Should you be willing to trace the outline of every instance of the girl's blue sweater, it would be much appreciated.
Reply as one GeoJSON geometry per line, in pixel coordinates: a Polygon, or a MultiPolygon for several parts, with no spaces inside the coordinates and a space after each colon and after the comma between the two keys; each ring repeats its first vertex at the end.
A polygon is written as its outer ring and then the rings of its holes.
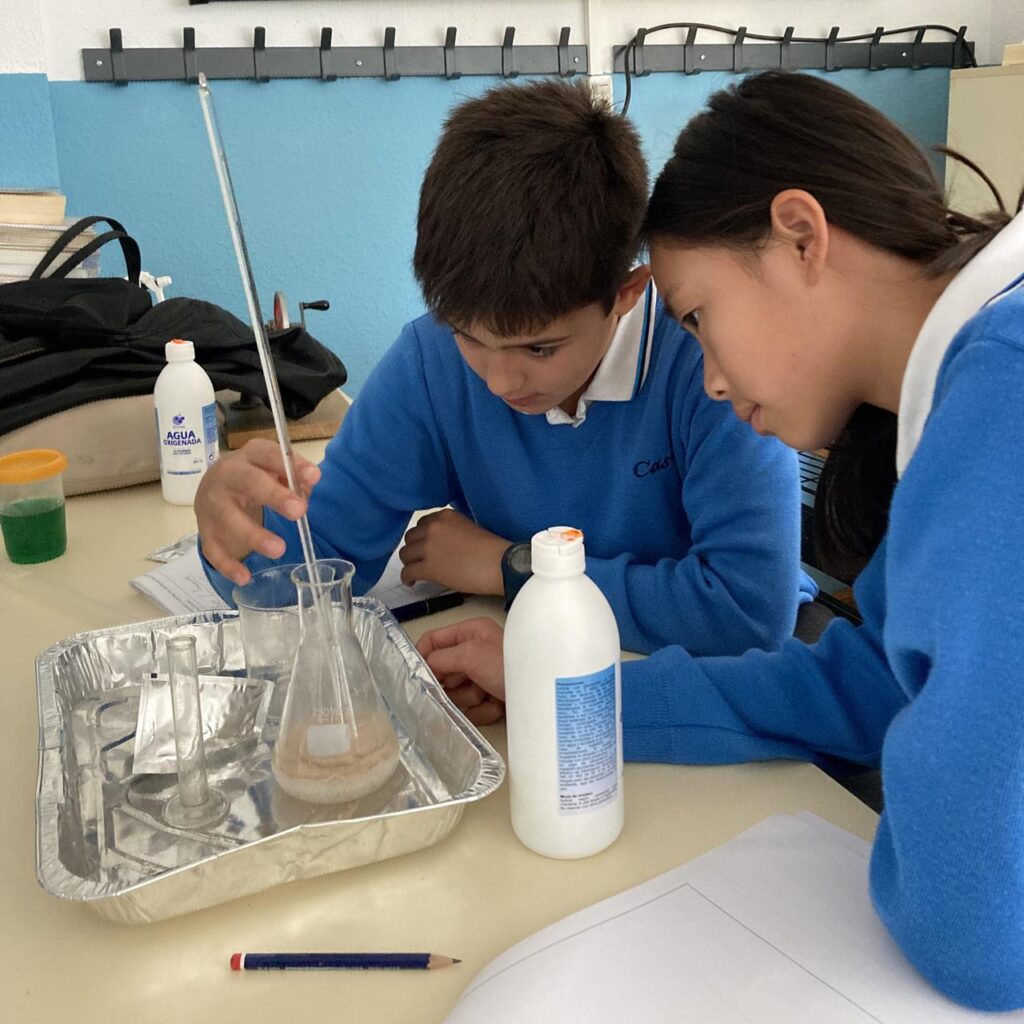
{"type": "Polygon", "coordinates": [[[1024,286],[978,314],[957,334],[942,363],[924,433],[894,494],[887,536],[854,587],[864,625],[835,620],[814,647],[790,639],[780,652],[695,660],[676,647],[623,666],[624,747],[631,760],[712,763],[779,758],[818,760],[827,755],[882,766],[885,807],[877,832],[871,866],[871,892],[878,913],[908,957],[934,985],[957,1001],[985,1010],[1024,1008],[1024,286]]]}

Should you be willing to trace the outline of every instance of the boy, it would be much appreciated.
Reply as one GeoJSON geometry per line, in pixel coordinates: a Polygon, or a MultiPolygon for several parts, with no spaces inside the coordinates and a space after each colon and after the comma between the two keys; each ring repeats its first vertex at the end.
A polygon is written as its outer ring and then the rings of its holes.
{"type": "MultiPolygon", "coordinates": [[[[592,95],[585,83],[549,82],[501,87],[459,106],[449,119],[422,186],[414,267],[431,314],[409,324],[373,371],[318,468],[296,460],[318,556],[353,560],[357,594],[374,584],[414,510],[450,505],[411,528],[400,552],[405,583],[428,579],[468,593],[503,594],[510,546],[555,523],[571,524],[585,531],[590,576],[608,597],[618,620],[623,647],[643,652],[674,642],[697,654],[724,654],[777,646],[793,630],[800,590],[796,456],[774,440],[759,438],[727,409],[704,396],[700,348],[657,302],[647,266],[635,266],[647,196],[647,171],[635,130],[592,95]]],[[[253,442],[206,473],[194,507],[212,582],[223,595],[271,560],[302,561],[294,521],[305,505],[285,488],[280,451],[270,442],[253,442]]]]}

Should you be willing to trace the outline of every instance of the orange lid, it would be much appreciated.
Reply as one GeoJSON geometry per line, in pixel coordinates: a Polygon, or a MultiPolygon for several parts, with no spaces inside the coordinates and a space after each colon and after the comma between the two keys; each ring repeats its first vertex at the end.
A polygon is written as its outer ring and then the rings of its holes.
{"type": "Polygon", "coordinates": [[[50,449],[30,449],[0,457],[0,484],[20,484],[47,479],[57,475],[67,468],[67,458],[61,451],[50,449]]]}

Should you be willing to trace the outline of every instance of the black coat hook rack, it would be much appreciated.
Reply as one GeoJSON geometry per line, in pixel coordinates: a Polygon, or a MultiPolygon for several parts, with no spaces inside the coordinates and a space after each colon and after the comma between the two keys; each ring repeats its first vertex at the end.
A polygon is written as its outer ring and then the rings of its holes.
{"type": "Polygon", "coordinates": [[[157,48],[125,48],[120,28],[110,28],[108,48],[83,48],[82,55],[85,81],[124,84],[139,81],[195,81],[201,71],[210,79],[242,79],[264,83],[273,79],[306,78],[328,81],[349,78],[380,78],[392,82],[404,77],[443,77],[450,80],[465,76],[493,76],[511,78],[521,75],[558,75],[565,77],[589,71],[587,45],[569,43],[570,28],[562,27],[556,44],[530,45],[515,43],[516,27],[508,26],[499,45],[456,45],[456,28],[448,27],[443,46],[397,46],[395,27],[386,28],[381,46],[335,46],[332,28],[322,28],[318,46],[270,46],[265,28],[254,27],[252,47],[217,47],[197,46],[195,28],[184,28],[181,47],[157,48]]]}
{"type": "Polygon", "coordinates": [[[645,77],[653,72],[681,72],[688,75],[706,71],[741,72],[774,68],[835,71],[844,68],[861,68],[876,71],[888,68],[908,68],[914,70],[930,67],[958,68],[975,66],[974,43],[966,39],[966,25],[956,30],[940,25],[921,25],[908,28],[886,30],[882,26],[864,35],[840,37],[838,27],[833,27],[826,38],[795,37],[793,27],[787,27],[781,37],[750,33],[744,25],[735,29],[705,24],[681,22],[649,28],[638,28],[632,41],[616,50],[613,67],[616,72],[627,72],[632,77],[645,77]],[[651,44],[650,35],[666,29],[686,29],[685,42],[672,44],[651,44]],[[731,41],[709,43],[696,41],[699,31],[732,36],[731,41]],[[950,38],[925,41],[925,33],[930,30],[944,32],[950,38]],[[886,37],[915,33],[913,41],[883,41],[886,37]]]}

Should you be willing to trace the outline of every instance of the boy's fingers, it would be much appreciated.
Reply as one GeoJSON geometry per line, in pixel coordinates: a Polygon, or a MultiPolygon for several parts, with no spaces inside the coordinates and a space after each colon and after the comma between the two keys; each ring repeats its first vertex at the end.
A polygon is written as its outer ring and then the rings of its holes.
{"type": "Polygon", "coordinates": [[[468,645],[455,645],[435,649],[426,656],[427,664],[436,677],[440,679],[458,674],[472,678],[471,664],[472,654],[467,650],[468,645]]]}
{"type": "Polygon", "coordinates": [[[428,665],[438,678],[446,678],[460,672],[485,691],[494,695],[503,695],[503,669],[500,649],[496,651],[493,645],[482,643],[476,640],[471,640],[452,647],[443,648],[433,651],[427,658],[428,665]]]}
{"type": "Polygon", "coordinates": [[[283,454],[278,443],[266,439],[258,438],[248,441],[236,455],[232,455],[231,459],[259,468],[273,475],[282,481],[286,479],[283,454]]]}
{"type": "Polygon", "coordinates": [[[215,540],[208,543],[203,541],[203,554],[212,567],[223,576],[240,585],[247,583],[251,576],[248,569],[239,561],[227,553],[215,540]]]}
{"type": "MultiPolygon", "coordinates": [[[[242,491],[248,502],[268,506],[290,519],[298,519],[306,509],[305,500],[288,488],[283,455],[277,444],[263,439],[254,439],[246,444],[238,454],[225,460],[224,472],[232,474],[232,491],[242,491]]],[[[295,455],[298,488],[303,491],[303,483],[310,487],[318,481],[320,473],[317,466],[295,455]],[[313,480],[306,480],[309,475],[314,476],[313,480]]]]}
{"type": "Polygon", "coordinates": [[[447,690],[447,695],[460,710],[467,711],[480,705],[487,699],[488,694],[470,681],[460,686],[447,690]]]}
{"type": "Polygon", "coordinates": [[[411,544],[407,542],[398,550],[398,556],[403,565],[407,566],[414,562],[421,560],[423,556],[423,543],[414,543],[411,544]]]}
{"type": "Polygon", "coordinates": [[[296,456],[296,472],[299,483],[304,486],[307,494],[319,481],[321,477],[321,471],[318,466],[300,457],[296,456]]]}
{"type": "Polygon", "coordinates": [[[412,563],[414,564],[404,566],[400,574],[400,579],[403,584],[407,586],[411,586],[416,583],[425,578],[420,571],[420,563],[412,563]]]}
{"type": "Polygon", "coordinates": [[[430,630],[424,633],[416,642],[415,646],[420,655],[425,658],[434,650],[439,647],[446,645],[439,641],[443,634],[447,631],[447,627],[430,630]]]}
{"type": "Polygon", "coordinates": [[[275,560],[282,557],[286,550],[286,543],[281,537],[267,530],[260,528],[253,539],[252,550],[257,551],[267,557],[275,560]]]}
{"type": "Polygon", "coordinates": [[[476,726],[485,726],[493,724],[501,720],[505,714],[505,706],[503,702],[489,696],[486,700],[467,712],[467,716],[472,724],[476,726]]]}
{"type": "Polygon", "coordinates": [[[416,645],[418,652],[427,659],[431,652],[465,643],[469,641],[479,641],[486,645],[494,646],[500,655],[503,632],[502,627],[486,616],[463,620],[454,624],[429,630],[422,635],[416,645]]]}
{"type": "Polygon", "coordinates": [[[404,542],[403,547],[407,547],[411,544],[421,543],[424,540],[426,531],[423,527],[417,525],[408,530],[404,536],[404,542]]]}
{"type": "Polygon", "coordinates": [[[462,673],[453,673],[440,680],[442,686],[446,689],[452,689],[462,685],[468,681],[466,676],[462,673]]]}
{"type": "Polygon", "coordinates": [[[285,546],[283,539],[266,529],[249,514],[229,504],[220,514],[202,517],[203,521],[199,523],[204,553],[218,548],[230,559],[242,559],[255,550],[271,558],[279,558],[284,554],[285,546]]]}
{"type": "Polygon", "coordinates": [[[244,507],[252,505],[270,507],[286,518],[297,519],[306,511],[306,501],[281,483],[274,475],[261,467],[250,463],[242,462],[236,467],[231,484],[231,492],[235,499],[244,507]]]}

